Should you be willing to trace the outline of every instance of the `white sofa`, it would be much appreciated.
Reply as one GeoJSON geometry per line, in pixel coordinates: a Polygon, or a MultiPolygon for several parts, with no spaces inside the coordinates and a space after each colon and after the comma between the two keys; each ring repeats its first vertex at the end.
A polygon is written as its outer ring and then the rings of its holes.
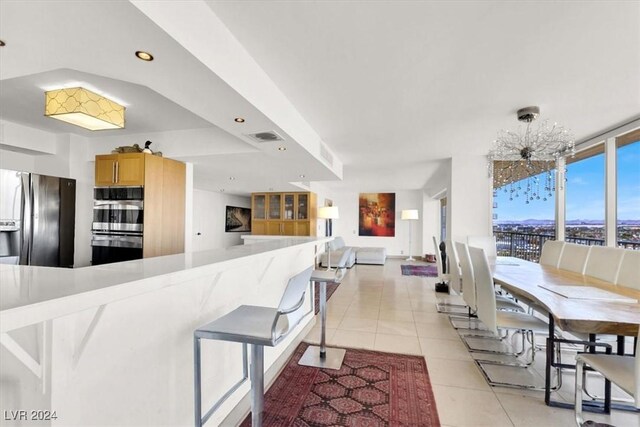
{"type": "MultiPolygon", "coordinates": [[[[344,240],[340,237],[335,237],[333,241],[329,242],[329,244],[331,247],[331,266],[335,267],[338,263],[344,251],[350,247],[346,246],[344,240]]],[[[356,260],[356,250],[359,248],[352,247],[352,251],[347,261],[346,266],[347,268],[351,268],[355,264],[356,260]]],[[[320,259],[320,265],[324,267],[328,266],[327,259],[327,252],[321,254],[320,259]]]]}
{"type": "MultiPolygon", "coordinates": [[[[386,260],[386,248],[372,247],[365,247],[361,248],[357,247],[349,247],[353,250],[347,262],[347,268],[351,268],[355,263],[362,264],[367,264],[384,265],[386,260]]],[[[341,237],[335,237],[331,244],[331,265],[336,266],[340,259],[345,249],[349,248],[341,237]]],[[[325,251],[320,258],[320,265],[324,267],[328,266],[327,261],[327,254],[325,251]]]]}
{"type": "Polygon", "coordinates": [[[359,264],[367,264],[384,265],[386,260],[386,248],[372,247],[365,247],[361,248],[357,248],[356,255],[356,262],[359,264]]]}

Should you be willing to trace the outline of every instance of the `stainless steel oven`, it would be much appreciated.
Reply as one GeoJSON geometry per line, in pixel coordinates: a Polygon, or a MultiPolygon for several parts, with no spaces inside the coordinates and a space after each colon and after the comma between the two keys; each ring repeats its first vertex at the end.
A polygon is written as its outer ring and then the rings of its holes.
{"type": "Polygon", "coordinates": [[[94,199],[92,233],[92,264],[96,265],[142,258],[143,252],[144,197],[144,187],[97,187],[94,191],[94,199]]]}
{"type": "Polygon", "coordinates": [[[93,223],[92,228],[94,232],[143,232],[144,212],[143,187],[99,187],[94,189],[93,223]]]}

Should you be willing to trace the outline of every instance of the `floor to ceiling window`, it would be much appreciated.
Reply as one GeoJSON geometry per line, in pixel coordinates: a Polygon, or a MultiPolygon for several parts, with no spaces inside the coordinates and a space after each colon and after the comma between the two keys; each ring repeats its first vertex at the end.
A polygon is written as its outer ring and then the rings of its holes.
{"type": "Polygon", "coordinates": [[[599,143],[598,145],[577,153],[575,157],[567,159],[565,190],[566,194],[566,204],[565,241],[590,245],[603,245],[605,236],[605,168],[604,145],[599,143]]]}
{"type": "Polygon", "coordinates": [[[636,131],[627,137],[618,138],[616,152],[617,158],[617,246],[635,249],[640,249],[640,131],[636,131]]]}
{"type": "MultiPolygon", "coordinates": [[[[493,208],[493,229],[499,255],[508,256],[515,256],[537,262],[544,241],[555,238],[555,181],[551,181],[551,188],[544,190],[547,185],[547,172],[535,176],[523,179],[501,187],[494,189],[493,208]],[[540,188],[533,200],[527,200],[523,193],[528,184],[536,189],[540,188]]],[[[556,170],[551,170],[553,176],[556,170]]]]}

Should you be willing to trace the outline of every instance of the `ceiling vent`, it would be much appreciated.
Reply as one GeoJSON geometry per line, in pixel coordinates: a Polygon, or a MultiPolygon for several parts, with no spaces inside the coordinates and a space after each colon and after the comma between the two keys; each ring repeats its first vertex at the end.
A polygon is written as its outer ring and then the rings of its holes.
{"type": "Polygon", "coordinates": [[[321,143],[320,146],[320,154],[323,159],[332,167],[333,167],[333,156],[325,145],[321,143]]]}
{"type": "Polygon", "coordinates": [[[264,132],[259,132],[251,134],[244,134],[255,141],[259,143],[271,142],[284,141],[282,137],[274,131],[262,131],[264,132]]]}

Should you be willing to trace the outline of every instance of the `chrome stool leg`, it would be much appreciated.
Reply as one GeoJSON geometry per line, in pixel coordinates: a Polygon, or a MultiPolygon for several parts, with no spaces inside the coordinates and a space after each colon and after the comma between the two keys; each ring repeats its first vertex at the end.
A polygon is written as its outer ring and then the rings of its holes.
{"type": "Polygon", "coordinates": [[[321,333],[320,346],[309,346],[301,357],[298,363],[299,365],[340,370],[346,351],[345,349],[329,348],[326,347],[326,281],[319,281],[320,287],[319,297],[321,326],[321,333]]]}
{"type": "Polygon", "coordinates": [[[264,404],[264,346],[252,344],[250,351],[251,355],[250,368],[251,394],[251,411],[252,427],[262,427],[262,416],[264,404]]]}

